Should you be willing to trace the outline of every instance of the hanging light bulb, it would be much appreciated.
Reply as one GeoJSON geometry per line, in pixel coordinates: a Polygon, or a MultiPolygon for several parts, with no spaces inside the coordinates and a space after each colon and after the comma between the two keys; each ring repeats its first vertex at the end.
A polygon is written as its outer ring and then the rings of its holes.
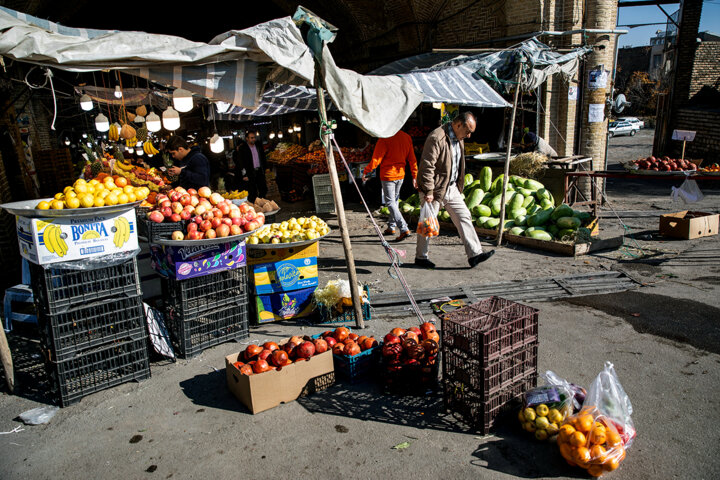
{"type": "Polygon", "coordinates": [[[283,132],[281,131],[279,132],[278,132],[277,136],[279,139],[283,138],[283,132]]]}
{"type": "Polygon", "coordinates": [[[347,121],[347,117],[344,115],[342,115],[341,118],[342,121],[347,121]]]}
{"type": "Polygon", "coordinates": [[[163,127],[168,130],[173,131],[180,127],[180,120],[178,112],[171,107],[168,107],[164,113],[163,111],[162,121],[163,127]]]}
{"type": "Polygon", "coordinates": [[[294,130],[296,132],[300,132],[301,130],[301,126],[299,125],[295,125],[294,130]]]}
{"type": "Polygon", "coordinates": [[[80,99],[80,106],[82,110],[87,111],[92,110],[93,106],[91,98],[87,94],[83,94],[80,99]]]}
{"type": "Polygon", "coordinates": [[[161,121],[160,117],[152,111],[146,118],[146,126],[149,132],[158,132],[162,128],[161,121]]]}
{"type": "Polygon", "coordinates": [[[293,127],[289,127],[291,128],[288,128],[288,133],[292,134],[294,132],[294,128],[293,127]]]}
{"type": "Polygon", "coordinates": [[[116,85],[114,93],[114,96],[119,99],[120,98],[122,98],[122,91],[119,85],[116,85]]]}
{"type": "Polygon", "coordinates": [[[143,142],[142,141],[138,141],[136,144],[136,148],[141,148],[143,146],[143,142]]]}
{"type": "Polygon", "coordinates": [[[136,147],[135,152],[138,156],[142,156],[144,153],[143,149],[141,148],[137,148],[136,147]]]}
{"type": "Polygon", "coordinates": [[[92,148],[92,143],[90,142],[88,142],[86,143],[87,147],[92,148]]]}
{"type": "Polygon", "coordinates": [[[64,141],[64,144],[67,146],[69,146],[71,142],[69,138],[67,136],[64,141]]]}
{"type": "Polygon", "coordinates": [[[137,114],[134,120],[135,123],[145,123],[146,120],[144,116],[138,115],[137,114]]]}
{"type": "MultiPolygon", "coordinates": [[[[95,121],[95,125],[97,130],[101,132],[105,132],[109,130],[109,122],[108,118],[101,113],[96,117],[95,121]]],[[[85,139],[86,135],[84,135],[85,139]]]]}
{"type": "Polygon", "coordinates": [[[87,137],[87,133],[83,133],[82,136],[83,139],[86,139],[87,137]]]}
{"type": "Polygon", "coordinates": [[[275,133],[271,131],[269,134],[269,139],[274,139],[275,137],[275,133]]]}
{"type": "Polygon", "coordinates": [[[173,91],[173,105],[176,110],[180,112],[187,112],[193,109],[193,100],[191,92],[188,91],[181,88],[179,88],[173,91]]]}
{"type": "Polygon", "coordinates": [[[216,132],[210,139],[210,148],[212,152],[216,153],[220,153],[224,151],[224,141],[222,137],[220,137],[216,132]]]}
{"type": "Polygon", "coordinates": [[[442,107],[442,103],[437,102],[433,102],[432,105],[433,108],[436,109],[441,109],[442,107]]]}

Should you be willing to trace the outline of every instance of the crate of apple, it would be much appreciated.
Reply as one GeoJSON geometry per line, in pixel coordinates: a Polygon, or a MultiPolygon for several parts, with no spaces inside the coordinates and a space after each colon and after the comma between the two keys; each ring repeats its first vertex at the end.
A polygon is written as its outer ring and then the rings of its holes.
{"type": "Polygon", "coordinates": [[[202,187],[197,190],[177,187],[164,195],[157,195],[157,208],[147,214],[148,219],[153,222],[161,223],[166,222],[185,222],[184,231],[180,230],[172,231],[171,240],[195,240],[220,238],[238,235],[255,230],[264,225],[265,218],[263,213],[257,213],[250,204],[236,205],[222,197],[219,193],[213,192],[207,187],[202,187]]]}

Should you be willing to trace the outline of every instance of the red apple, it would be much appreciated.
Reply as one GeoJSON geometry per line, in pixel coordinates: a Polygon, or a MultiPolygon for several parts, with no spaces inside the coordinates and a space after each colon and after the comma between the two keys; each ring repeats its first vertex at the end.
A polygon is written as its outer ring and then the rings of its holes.
{"type": "Polygon", "coordinates": [[[171,208],[169,206],[167,207],[163,207],[161,211],[162,211],[162,213],[165,218],[169,218],[173,213],[171,208]]]}
{"type": "Polygon", "coordinates": [[[238,208],[236,208],[230,210],[229,215],[230,218],[238,218],[242,216],[242,214],[238,208]]]}
{"type": "Polygon", "coordinates": [[[249,232],[255,230],[261,226],[258,221],[250,221],[243,226],[245,232],[249,232]]]}
{"type": "Polygon", "coordinates": [[[212,193],[209,197],[210,202],[214,205],[218,205],[219,203],[224,201],[224,198],[218,193],[212,193]]]}
{"type": "Polygon", "coordinates": [[[203,238],[210,239],[216,238],[216,231],[212,229],[210,229],[206,231],[203,238]]]}
{"type": "Polygon", "coordinates": [[[231,220],[232,225],[240,226],[244,223],[242,218],[240,217],[232,217],[231,220]]]}
{"type": "Polygon", "coordinates": [[[178,201],[181,196],[181,195],[179,192],[175,191],[171,191],[169,197],[170,201],[173,202],[178,202],[178,201]]]}
{"type": "Polygon", "coordinates": [[[185,194],[180,197],[179,202],[180,203],[184,206],[186,206],[190,205],[191,201],[191,199],[190,195],[185,194]]]}
{"type": "Polygon", "coordinates": [[[212,224],[210,220],[204,220],[200,225],[200,230],[204,232],[206,232],[212,228],[212,224]]]}
{"type": "Polygon", "coordinates": [[[182,219],[181,215],[177,213],[174,213],[169,217],[172,222],[180,222],[182,219]]]}
{"type": "Polygon", "coordinates": [[[172,231],[171,238],[173,240],[183,240],[184,238],[184,234],[180,231],[174,231],[173,233],[172,231]]]}
{"type": "Polygon", "coordinates": [[[190,220],[190,219],[192,216],[191,212],[187,211],[188,210],[183,210],[180,214],[181,219],[185,221],[190,220]]]}
{"type": "Polygon", "coordinates": [[[192,222],[187,225],[187,229],[188,233],[199,230],[198,229],[198,224],[194,222],[192,222]]]}
{"type": "Polygon", "coordinates": [[[153,209],[147,216],[150,221],[157,223],[162,223],[165,217],[164,216],[160,211],[154,210],[153,209]]]}
{"type": "Polygon", "coordinates": [[[195,215],[203,215],[207,210],[203,205],[199,205],[195,207],[194,212],[195,215]]]}
{"type": "Polygon", "coordinates": [[[217,227],[216,232],[218,237],[226,237],[229,235],[230,231],[230,227],[224,224],[221,224],[221,225],[217,227]]]}
{"type": "Polygon", "coordinates": [[[239,235],[243,233],[243,231],[241,227],[237,225],[234,225],[230,226],[230,235],[239,235]]]}
{"type": "Polygon", "coordinates": [[[239,205],[239,209],[241,213],[245,214],[253,210],[252,206],[247,203],[249,202],[244,202],[239,205]]]}
{"type": "Polygon", "coordinates": [[[216,207],[211,209],[212,212],[214,217],[222,218],[223,216],[223,212],[218,208],[216,207]]]}
{"type": "Polygon", "coordinates": [[[224,216],[226,216],[230,214],[230,207],[227,203],[223,202],[217,206],[224,216]]]}
{"type": "Polygon", "coordinates": [[[202,216],[198,216],[200,215],[193,217],[192,221],[198,225],[200,225],[203,221],[203,220],[202,216]]]}
{"type": "Polygon", "coordinates": [[[189,188],[188,190],[187,188],[187,193],[192,196],[197,196],[198,193],[197,190],[193,188],[189,188]]]}
{"type": "Polygon", "coordinates": [[[221,225],[222,225],[222,221],[221,218],[215,217],[211,219],[212,226],[215,230],[216,229],[221,225]]]}
{"type": "Polygon", "coordinates": [[[204,198],[208,198],[211,196],[212,192],[209,187],[205,186],[204,186],[200,188],[199,187],[198,192],[197,192],[199,196],[204,198]]]}
{"type": "Polygon", "coordinates": [[[169,199],[165,199],[158,203],[159,206],[163,208],[168,207],[168,208],[171,207],[172,203],[169,199]]]}
{"type": "Polygon", "coordinates": [[[232,219],[230,218],[223,217],[221,220],[223,224],[228,225],[226,226],[230,226],[234,223],[232,223],[232,219]]]}
{"type": "Polygon", "coordinates": [[[199,240],[203,238],[203,233],[199,231],[192,231],[194,232],[189,232],[188,236],[190,240],[199,240]]]}
{"type": "Polygon", "coordinates": [[[213,213],[208,211],[209,212],[205,212],[202,216],[204,220],[212,220],[214,217],[213,213]]]}
{"type": "Polygon", "coordinates": [[[199,201],[198,197],[195,195],[191,195],[190,198],[190,205],[192,205],[194,207],[198,205],[199,201]]]}

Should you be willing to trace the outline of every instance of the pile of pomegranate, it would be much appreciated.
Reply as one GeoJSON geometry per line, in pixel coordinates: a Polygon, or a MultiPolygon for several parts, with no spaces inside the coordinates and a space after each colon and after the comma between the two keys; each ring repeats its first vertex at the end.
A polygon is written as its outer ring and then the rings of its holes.
{"type": "Polygon", "coordinates": [[[688,171],[697,170],[697,165],[687,160],[681,159],[671,159],[669,156],[659,157],[650,156],[646,158],[641,158],[632,162],[641,170],[666,171],[688,171]]]}
{"type": "Polygon", "coordinates": [[[270,341],[260,345],[251,344],[240,354],[239,361],[235,362],[234,366],[239,369],[240,373],[246,375],[258,374],[281,368],[288,365],[309,359],[313,356],[326,352],[330,348],[325,340],[321,338],[313,339],[307,336],[293,336],[283,344],[279,345],[275,342],[270,341]]]}
{"type": "Polygon", "coordinates": [[[425,322],[419,327],[414,326],[407,329],[395,328],[384,337],[382,351],[383,366],[390,376],[386,378],[388,382],[392,381],[393,375],[398,373],[403,374],[409,372],[420,372],[424,374],[430,374],[436,368],[439,350],[440,337],[433,323],[425,322]]]}
{"type": "Polygon", "coordinates": [[[157,207],[146,215],[151,222],[161,223],[166,222],[183,222],[185,231],[179,230],[172,232],[171,239],[176,240],[197,240],[231,236],[253,231],[263,226],[265,221],[265,214],[256,212],[252,205],[246,202],[239,205],[234,204],[231,200],[227,200],[220,194],[212,191],[207,187],[202,187],[197,190],[177,187],[165,194],[157,194],[157,207]]]}
{"type": "Polygon", "coordinates": [[[379,345],[376,339],[371,336],[369,337],[364,335],[360,336],[352,332],[346,327],[339,327],[332,331],[327,331],[321,334],[320,338],[324,339],[335,355],[350,357],[357,355],[364,351],[373,349],[379,345]]]}

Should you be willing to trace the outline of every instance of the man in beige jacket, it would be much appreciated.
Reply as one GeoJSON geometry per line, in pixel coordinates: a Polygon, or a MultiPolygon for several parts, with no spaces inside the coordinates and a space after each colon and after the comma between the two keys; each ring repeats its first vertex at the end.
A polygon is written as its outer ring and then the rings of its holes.
{"type": "MultiPolygon", "coordinates": [[[[471,268],[486,260],[494,254],[494,250],[484,253],[472,222],[472,216],[461,195],[465,171],[464,150],[464,139],[469,138],[476,128],[476,120],[472,113],[466,112],[461,114],[451,123],[437,128],[431,132],[426,141],[418,167],[417,182],[421,201],[431,202],[437,210],[444,207],[449,214],[464,244],[468,262],[471,268]]],[[[415,264],[422,267],[434,268],[435,264],[428,259],[429,239],[418,234],[416,251],[415,264]]]]}

